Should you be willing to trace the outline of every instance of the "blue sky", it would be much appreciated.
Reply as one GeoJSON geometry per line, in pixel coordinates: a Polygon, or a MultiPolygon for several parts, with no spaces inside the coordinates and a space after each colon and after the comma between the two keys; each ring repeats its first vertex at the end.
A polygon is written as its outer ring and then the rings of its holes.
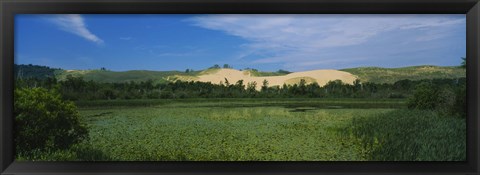
{"type": "Polygon", "coordinates": [[[34,64],[66,69],[98,69],[102,66],[114,71],[137,70],[184,70],[188,68],[196,70],[204,69],[216,64],[229,64],[235,68],[240,69],[248,67],[266,71],[274,71],[280,69],[299,71],[318,69],[337,69],[368,66],[393,67],[424,65],[455,66],[461,62],[460,58],[466,56],[466,33],[465,14],[455,15],[75,15],[17,15],[15,19],[15,60],[17,64],[34,64]]]}

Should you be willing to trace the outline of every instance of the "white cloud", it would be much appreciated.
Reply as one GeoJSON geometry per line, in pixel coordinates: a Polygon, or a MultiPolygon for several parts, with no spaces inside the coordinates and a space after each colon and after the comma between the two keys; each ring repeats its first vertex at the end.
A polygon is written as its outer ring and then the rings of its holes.
{"type": "MultiPolygon", "coordinates": [[[[231,35],[241,37],[249,42],[242,46],[244,54],[237,54],[247,58],[250,55],[262,53],[269,53],[270,56],[260,57],[252,62],[260,64],[281,63],[286,67],[293,67],[298,70],[304,69],[307,63],[314,65],[340,64],[344,62],[336,57],[327,54],[328,51],[332,52],[332,49],[337,49],[348,46],[355,46],[367,44],[378,35],[387,34],[411,30],[440,30],[446,27],[465,23],[465,18],[461,18],[444,15],[317,15],[200,15],[187,20],[197,26],[208,29],[221,31],[231,35]]],[[[423,36],[420,32],[412,31],[411,35],[417,39],[407,38],[392,38],[392,42],[414,42],[425,41],[442,38],[448,36],[447,34],[423,36]]],[[[429,32],[435,34],[439,32],[429,32]]]]}
{"type": "Polygon", "coordinates": [[[57,25],[60,29],[65,31],[79,36],[89,41],[99,44],[103,44],[105,42],[104,41],[90,31],[89,30],[83,19],[81,15],[77,14],[63,14],[61,15],[54,15],[54,16],[51,20],[53,23],[57,25]]]}

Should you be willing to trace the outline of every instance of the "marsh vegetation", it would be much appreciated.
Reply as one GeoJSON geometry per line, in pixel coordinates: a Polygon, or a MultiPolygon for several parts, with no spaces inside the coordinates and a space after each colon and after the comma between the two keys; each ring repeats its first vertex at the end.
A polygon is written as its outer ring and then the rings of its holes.
{"type": "Polygon", "coordinates": [[[259,91],[250,84],[245,85],[242,81],[219,84],[179,81],[156,84],[154,80],[111,83],[85,80],[81,77],[67,76],[63,81],[52,77],[16,77],[15,110],[17,126],[17,150],[16,159],[22,161],[153,161],[246,161],[250,160],[269,161],[455,161],[466,160],[466,116],[465,78],[407,80],[400,80],[393,83],[376,83],[356,81],[350,84],[332,80],[323,86],[302,80],[297,84],[273,87],[263,83],[259,91]]]}

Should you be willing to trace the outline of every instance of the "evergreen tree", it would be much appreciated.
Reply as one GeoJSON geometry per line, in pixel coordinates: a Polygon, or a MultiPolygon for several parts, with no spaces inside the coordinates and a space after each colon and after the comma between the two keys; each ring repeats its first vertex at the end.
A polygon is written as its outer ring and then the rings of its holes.
{"type": "Polygon", "coordinates": [[[263,92],[267,92],[268,88],[268,84],[269,84],[267,80],[265,78],[262,84],[261,91],[263,92]]]}

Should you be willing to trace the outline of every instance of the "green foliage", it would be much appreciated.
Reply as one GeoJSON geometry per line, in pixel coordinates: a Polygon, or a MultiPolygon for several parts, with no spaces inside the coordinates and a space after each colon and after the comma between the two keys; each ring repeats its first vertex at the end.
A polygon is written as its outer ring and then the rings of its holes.
{"type": "Polygon", "coordinates": [[[255,96],[257,93],[256,89],[257,85],[257,83],[255,82],[249,82],[247,85],[247,90],[246,88],[247,94],[248,92],[250,96],[255,97],[255,96]]]}
{"type": "Polygon", "coordinates": [[[225,64],[224,63],[223,68],[229,69],[230,67],[230,69],[232,68],[234,68],[229,65],[230,64],[225,64]]]}
{"type": "MultiPolygon", "coordinates": [[[[278,98],[343,98],[404,98],[411,97],[416,86],[421,83],[430,83],[436,87],[445,87],[453,91],[465,84],[466,78],[452,79],[444,79],[422,80],[415,81],[409,80],[402,80],[398,81],[393,84],[378,84],[357,80],[352,84],[343,83],[341,80],[331,81],[321,87],[316,82],[312,82],[307,79],[298,79],[299,84],[285,84],[282,86],[268,86],[268,81],[266,85],[260,84],[260,91],[254,93],[251,82],[245,85],[243,81],[233,83],[226,79],[220,84],[213,84],[209,82],[179,81],[164,83],[157,83],[153,80],[149,80],[141,82],[111,83],[106,83],[96,82],[91,80],[87,81],[81,77],[71,76],[67,76],[65,80],[59,81],[49,78],[44,80],[32,79],[17,79],[16,84],[17,87],[44,87],[50,89],[58,89],[61,93],[64,99],[71,100],[99,100],[108,99],[112,100],[117,99],[147,99],[170,98],[278,98]]],[[[255,91],[258,85],[254,83],[255,91]]]]}
{"type": "Polygon", "coordinates": [[[467,114],[467,107],[466,94],[467,96],[466,89],[466,85],[462,85],[461,87],[456,90],[455,95],[455,100],[453,105],[451,109],[452,113],[460,116],[466,118],[467,114]]]}
{"type": "Polygon", "coordinates": [[[157,161],[177,161],[181,160],[204,161],[247,161],[251,160],[282,161],[298,161],[313,160],[330,161],[401,160],[405,161],[420,160],[432,160],[436,161],[451,160],[465,160],[466,155],[465,148],[465,120],[458,118],[438,117],[434,112],[411,110],[379,109],[391,102],[393,107],[402,107],[399,100],[349,99],[242,99],[198,99],[164,100],[152,106],[144,107],[126,104],[122,107],[107,105],[118,101],[104,101],[96,104],[97,108],[80,110],[83,120],[88,121],[90,127],[89,131],[91,138],[88,143],[83,142],[77,147],[84,147],[84,152],[79,152],[76,145],[70,150],[45,153],[39,153],[36,160],[58,160],[157,161]],[[339,107],[343,109],[330,109],[339,107]]]}
{"type": "Polygon", "coordinates": [[[68,148],[73,144],[77,143],[87,137],[87,131],[85,127],[79,120],[79,115],[75,106],[72,102],[64,101],[61,98],[59,93],[42,88],[16,88],[14,94],[15,137],[15,141],[17,145],[17,151],[28,155],[32,151],[38,151],[62,149],[68,148]]]}
{"type": "Polygon", "coordinates": [[[30,78],[42,79],[51,78],[55,78],[57,74],[60,74],[64,70],[52,68],[45,66],[31,65],[33,64],[25,65],[16,65],[15,63],[14,68],[14,76],[19,79],[30,78]]]}
{"type": "Polygon", "coordinates": [[[433,110],[438,112],[443,115],[454,116],[466,117],[466,82],[462,82],[458,83],[454,86],[448,86],[448,84],[442,84],[442,86],[436,85],[431,82],[422,82],[416,86],[413,96],[408,100],[408,106],[410,109],[433,110]]]}
{"type": "Polygon", "coordinates": [[[417,85],[414,92],[413,97],[409,99],[408,103],[408,107],[410,108],[428,110],[433,110],[437,108],[440,101],[441,100],[439,96],[439,89],[434,86],[433,84],[426,82],[422,82],[421,84],[417,85]]]}
{"type": "Polygon", "coordinates": [[[368,82],[380,84],[387,83],[392,84],[398,81],[407,79],[410,80],[435,79],[456,79],[462,77],[466,77],[466,70],[457,66],[448,67],[432,66],[411,66],[413,67],[391,68],[369,67],[352,68],[348,69],[343,69],[340,71],[345,71],[350,73],[359,77],[362,82],[368,82]]]}
{"type": "Polygon", "coordinates": [[[210,69],[220,69],[221,67],[217,64],[215,64],[215,65],[209,68],[210,69]]]}
{"type": "Polygon", "coordinates": [[[279,76],[286,75],[290,73],[292,72],[290,72],[285,70],[281,70],[281,69],[278,71],[274,72],[270,72],[258,71],[257,69],[245,68],[247,69],[243,69],[249,71],[251,76],[257,76],[255,77],[266,76],[279,76]]]}
{"type": "Polygon", "coordinates": [[[347,140],[355,139],[354,143],[360,145],[363,156],[366,160],[386,161],[466,161],[466,123],[465,119],[438,116],[436,112],[431,111],[409,110],[397,110],[386,113],[373,115],[366,117],[355,117],[342,133],[347,140]]]}
{"type": "MultiPolygon", "coordinates": [[[[296,112],[291,108],[275,106],[246,108],[242,107],[222,107],[225,103],[221,98],[216,102],[210,102],[209,106],[204,106],[205,102],[187,102],[168,103],[159,106],[151,107],[85,109],[80,111],[84,119],[89,122],[91,138],[89,142],[90,146],[105,155],[105,159],[98,157],[97,161],[105,160],[114,161],[177,161],[182,160],[201,161],[272,160],[282,161],[293,160],[362,160],[355,145],[349,144],[349,141],[338,140],[337,128],[341,127],[355,115],[360,116],[366,116],[380,112],[389,111],[384,109],[367,110],[363,109],[321,109],[304,112],[296,112]]],[[[72,149],[72,153],[59,152],[43,156],[36,160],[54,160],[58,157],[50,157],[50,155],[65,155],[61,159],[81,160],[72,149]]],[[[244,104],[253,103],[259,105],[256,100],[244,100],[244,104]]],[[[266,100],[262,103],[268,103],[272,100],[266,100]]]]}
{"type": "Polygon", "coordinates": [[[286,75],[292,73],[292,72],[286,70],[280,69],[278,71],[274,72],[270,72],[260,71],[257,69],[250,68],[246,68],[243,70],[250,72],[250,75],[253,76],[279,76],[286,75]]]}
{"type": "Polygon", "coordinates": [[[286,70],[280,69],[277,71],[277,73],[282,74],[289,74],[293,72],[291,72],[286,70]]]}
{"type": "Polygon", "coordinates": [[[281,106],[290,108],[301,107],[330,108],[330,107],[339,108],[405,108],[406,106],[405,101],[401,99],[375,99],[359,98],[355,99],[343,98],[187,98],[183,99],[144,99],[122,100],[96,100],[76,101],[75,104],[80,108],[96,109],[97,108],[113,108],[136,107],[155,107],[160,106],[183,107],[229,107],[227,108],[236,107],[264,107],[281,106]]]}
{"type": "Polygon", "coordinates": [[[89,143],[85,141],[80,143],[72,145],[70,148],[61,150],[34,150],[27,154],[23,153],[18,153],[16,156],[16,161],[29,161],[33,160],[48,161],[97,161],[99,160],[108,161],[113,159],[100,150],[92,147],[93,146],[89,143]]]}
{"type": "Polygon", "coordinates": [[[122,72],[118,72],[106,70],[77,70],[79,71],[73,70],[75,71],[65,71],[62,73],[57,75],[56,78],[61,81],[65,81],[70,76],[83,78],[86,81],[94,81],[100,83],[121,83],[138,82],[142,82],[150,80],[154,81],[156,83],[165,83],[170,82],[170,78],[176,75],[180,76],[184,76],[191,75],[197,73],[190,69],[188,73],[180,71],[158,71],[136,70],[122,72]]]}
{"type": "Polygon", "coordinates": [[[261,91],[263,92],[267,92],[268,90],[268,86],[269,84],[267,80],[265,78],[262,83],[261,91]]]}

